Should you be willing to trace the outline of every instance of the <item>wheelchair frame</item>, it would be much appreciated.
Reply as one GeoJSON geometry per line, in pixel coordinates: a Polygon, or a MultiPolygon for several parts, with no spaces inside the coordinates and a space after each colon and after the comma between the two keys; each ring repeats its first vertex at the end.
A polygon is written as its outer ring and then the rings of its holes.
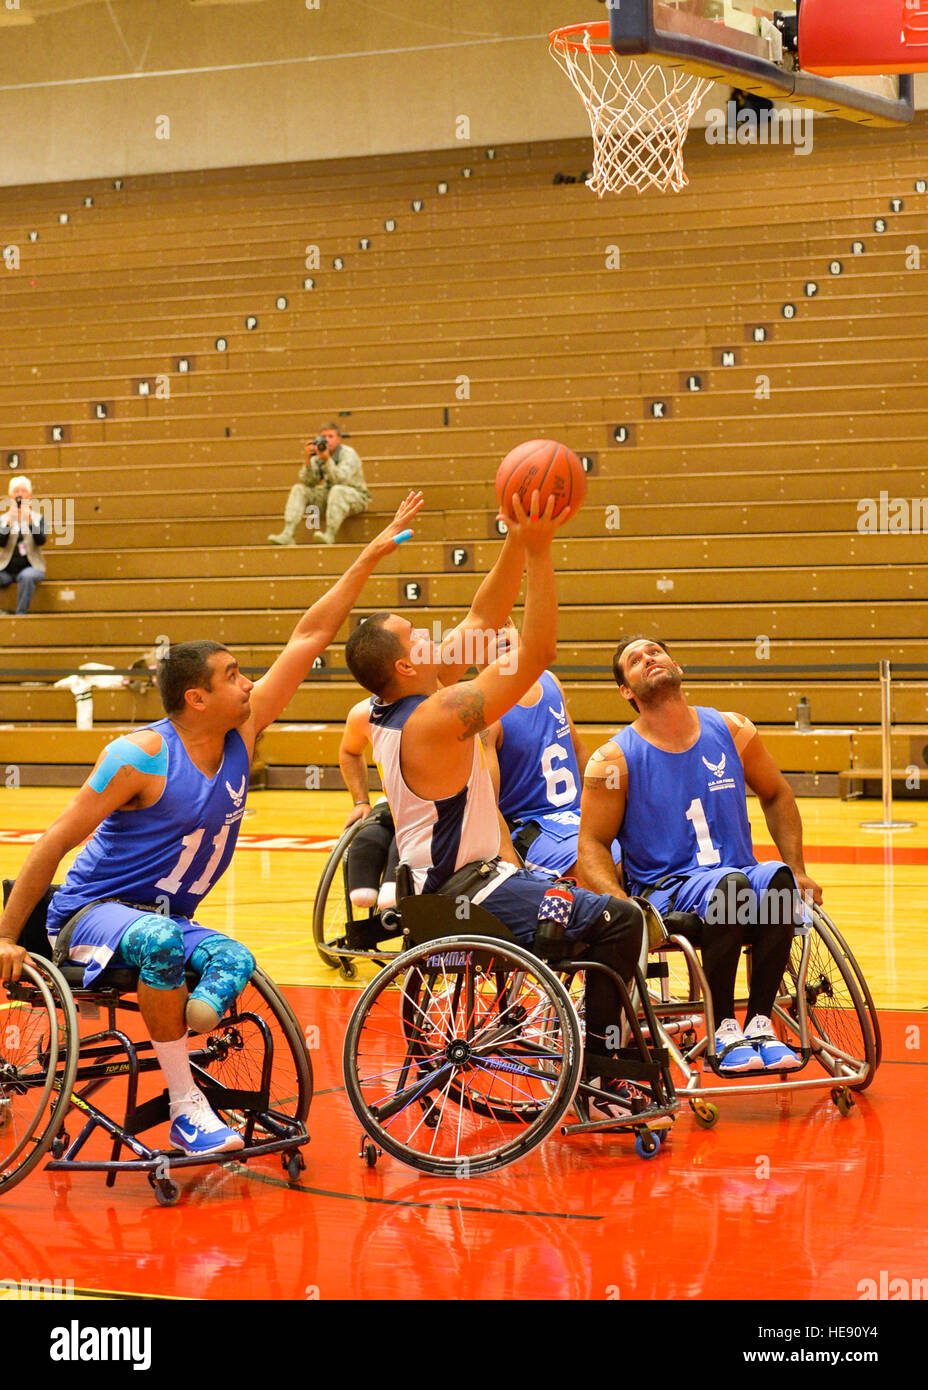
{"type": "MultiPolygon", "coordinates": [[[[402,894],[397,905],[407,946],[366,987],[351,1014],[343,1052],[346,1093],[362,1128],[361,1156],[373,1167],[384,1150],[422,1172],[471,1176],[496,1170],[525,1155],[560,1125],[561,1135],[616,1131],[633,1132],[638,1155],[653,1158],[661,1147],[660,1129],[670,1126],[679,1105],[670,1072],[670,1053],[654,1041],[660,1035],[639,963],[634,979],[644,1018],[643,1029],[624,981],[604,964],[579,958],[543,959],[519,944],[503,924],[484,908],[471,904],[466,933],[446,934],[456,918],[452,899],[402,894]],[[599,971],[611,977],[624,1007],[624,1023],[616,1049],[606,1054],[586,1053],[580,1022],[567,989],[577,974],[599,971]],[[366,1023],[395,981],[399,986],[403,1018],[396,1065],[365,1078],[360,1069],[366,1023]],[[589,1104],[604,1092],[584,1076],[585,1064],[602,1077],[630,1079],[650,1089],[651,1103],[638,1112],[612,1119],[591,1118],[589,1104]],[[467,1110],[473,1128],[478,1118],[494,1122],[502,1137],[496,1145],[476,1158],[459,1150],[467,1110]],[[457,1109],[457,1135],[453,1155],[434,1153],[448,1099],[457,1109]],[[416,1116],[416,1106],[422,1113],[409,1138],[425,1130],[419,1149],[397,1138],[388,1126],[397,1115],[408,1112],[407,1124],[416,1116]],[[492,1094],[499,1077],[519,1078],[522,1099],[500,1099],[492,1094]],[[394,1075],[394,1092],[370,1101],[365,1091],[394,1075]],[[523,1126],[507,1140],[502,1125],[509,1123],[523,1126]],[[434,1044],[436,1026],[454,1034],[434,1044]],[[560,1123],[573,1105],[576,1123],[560,1123]],[[433,1000],[440,1005],[433,1021],[428,1020],[433,1000]],[[480,1006],[489,998],[489,1009],[481,1021],[480,1006]],[[485,1088],[472,1090],[476,1078],[485,1088]],[[503,1009],[492,1023],[494,1008],[503,1009]]],[[[378,1021],[374,1036],[390,1034],[378,1021]]],[[[401,893],[403,864],[396,879],[401,893]]]]}
{"type": "Polygon", "coordinates": [[[160,1070],[150,1038],[134,1042],[117,1024],[117,1009],[139,1014],[138,1002],[126,997],[137,985],[136,971],[110,968],[89,989],[82,985],[83,965],[58,967],[37,953],[36,945],[27,946],[35,964],[24,966],[22,980],[6,984],[7,1009],[20,1004],[44,1009],[48,1018],[48,1051],[38,1050],[31,1066],[16,1066],[3,1055],[3,1034],[0,1030],[0,1096],[41,1091],[34,1119],[9,1155],[0,1154],[0,1194],[26,1177],[50,1148],[53,1156],[47,1171],[103,1171],[110,1188],[120,1172],[145,1172],[160,1205],[173,1205],[180,1190],[169,1174],[177,1169],[278,1154],[290,1180],[295,1182],[306,1165],[300,1150],[310,1139],[305,1123],[312,1099],[312,1063],[299,1022],[273,982],[258,967],[230,1013],[211,1032],[201,1035],[189,1054],[193,1074],[208,1103],[244,1136],[244,1148],[212,1155],[193,1155],[148,1146],[138,1136],[169,1119],[169,1102],[166,1090],[138,1104],[139,1077],[160,1070]],[[116,1077],[127,1077],[124,1119],[119,1124],[90,1100],[116,1077]],[[98,1128],[113,1139],[109,1160],[77,1157],[98,1128]],[[77,1012],[94,1016],[105,1009],[107,1028],[80,1038],[77,1012]],[[293,1073],[275,1080],[275,1028],[288,1051],[293,1073]],[[249,1067],[249,1030],[260,1038],[260,1076],[237,1075],[249,1067]],[[73,1142],[63,1127],[72,1108],[84,1116],[84,1124],[73,1142]],[[220,1071],[228,1061],[232,1084],[224,1084],[220,1071]],[[32,1150],[10,1171],[15,1159],[31,1142],[32,1150]],[[128,1159],[119,1156],[124,1147],[136,1156],[128,1159]],[[296,1093],[280,1098],[281,1089],[296,1093]]]}
{"type": "MultiPolygon", "coordinates": [[[[826,1075],[795,1080],[796,1072],[781,1072],[755,1082],[735,1075],[727,1084],[703,1086],[702,1061],[719,1076],[715,1046],[715,1022],[708,984],[695,945],[685,937],[666,930],[674,915],[669,913],[666,922],[647,899],[635,899],[656,923],[662,942],[655,948],[660,961],[657,967],[648,965],[647,975],[661,980],[660,997],[653,1000],[661,1039],[683,1077],[682,1095],[687,1097],[698,1124],[708,1129],[718,1121],[718,1108],[704,1098],[711,1096],[831,1088],[831,1097],[842,1116],[847,1116],[855,1104],[852,1092],[869,1087],[880,1064],[882,1049],[879,1021],[869,988],[851,950],[832,921],[818,905],[813,908],[811,922],[795,929],[790,961],[783,983],[792,976],[793,992],[782,988],[775,1001],[771,1021],[778,1027],[781,1038],[799,1051],[803,1070],[812,1059],[819,1063],[826,1075]],[[813,944],[817,941],[834,964],[854,1012],[860,1032],[863,1057],[855,1057],[848,1048],[830,1037],[821,1025],[827,1021],[828,1007],[817,1008],[819,998],[834,999],[836,989],[813,944]],[[669,948],[682,952],[689,976],[689,998],[671,1000],[666,957],[669,948]],[[694,1037],[691,1045],[678,1046],[673,1035],[694,1037]],[[704,1037],[696,1039],[693,1024],[705,1023],[704,1037]]],[[[745,1006],[747,998],[736,999],[736,1008],[745,1006]]],[[[744,950],[750,972],[750,947],[744,950]]]]}

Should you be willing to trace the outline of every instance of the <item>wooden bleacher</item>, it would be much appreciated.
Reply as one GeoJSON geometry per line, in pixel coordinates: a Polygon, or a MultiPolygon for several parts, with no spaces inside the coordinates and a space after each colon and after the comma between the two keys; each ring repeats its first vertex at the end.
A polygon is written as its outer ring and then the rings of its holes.
{"type": "MultiPolygon", "coordinates": [[[[621,632],[645,630],[665,638],[684,665],[705,672],[687,683],[696,701],[742,709],[756,720],[780,765],[834,791],[840,774],[879,762],[879,658],[922,669],[895,684],[893,766],[906,767],[928,739],[924,677],[928,654],[925,536],[859,531],[861,498],[926,498],[928,298],[910,248],[927,245],[928,122],[920,115],[910,129],[889,133],[818,121],[813,154],[798,159],[790,148],[710,147],[690,136],[688,188],[682,195],[599,201],[580,184],[554,186],[555,172],[580,173],[590,158],[586,140],[500,147],[491,162],[478,150],[129,178],[5,190],[0,238],[18,249],[19,268],[0,271],[0,464],[15,451],[38,496],[72,500],[73,532],[47,544],[48,575],[26,619],[0,618],[0,765],[21,765],[28,780],[78,780],[109,737],[161,714],[154,694],[96,691],[94,730],[75,729],[73,697],[50,682],[86,660],[125,667],[159,638],[215,637],[232,645],[245,667],[264,668],[301,614],[413,484],[428,492],[415,537],[366,587],[364,607],[405,609],[402,580],[422,580],[430,621],[456,622],[496,551],[492,478],[501,455],[525,437],[560,437],[591,460],[587,503],[555,546],[561,608],[559,658],[573,713],[590,743],[630,716],[609,677],[610,651],[621,632]],[[345,523],[342,546],[279,549],[266,544],[299,466],[302,440],[335,415],[363,458],[374,501],[370,513],[345,523]],[[813,731],[792,727],[799,696],[811,700],[813,731]],[[449,551],[466,545],[474,568],[455,572],[449,551]]],[[[261,751],[280,781],[335,762],[342,718],[357,695],[343,667],[345,629],[261,751]]]]}

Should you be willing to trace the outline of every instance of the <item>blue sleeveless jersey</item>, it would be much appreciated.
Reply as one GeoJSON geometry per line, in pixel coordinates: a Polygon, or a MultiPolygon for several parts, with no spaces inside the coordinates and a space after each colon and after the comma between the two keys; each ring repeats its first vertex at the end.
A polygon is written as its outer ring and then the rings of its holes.
{"type": "Polygon", "coordinates": [[[581,784],[563,697],[553,677],[547,672],[541,674],[542,696],[531,709],[516,705],[501,717],[503,737],[498,754],[500,773],[500,810],[505,818],[527,820],[562,812],[575,812],[579,817],[581,784]]]}
{"type": "Polygon", "coordinates": [[[165,784],[160,800],[146,809],[116,811],[105,819],[79,855],[49,907],[47,925],[50,938],[81,906],[98,900],[117,899],[151,907],[171,917],[192,918],[200,902],[227,867],[232,856],[245,806],[249,776],[249,758],[240,732],[230,729],[225,738],[223,762],[211,780],[195,767],[169,718],[149,726],[164,738],[169,756],[165,784]]]}
{"type": "Polygon", "coordinates": [[[724,717],[714,709],[697,707],[701,733],[695,745],[685,752],[673,753],[657,749],[627,725],[612,739],[623,750],[628,768],[627,810],[619,833],[628,891],[633,894],[671,874],[689,874],[719,866],[734,868],[755,865],[741,761],[724,717]]]}

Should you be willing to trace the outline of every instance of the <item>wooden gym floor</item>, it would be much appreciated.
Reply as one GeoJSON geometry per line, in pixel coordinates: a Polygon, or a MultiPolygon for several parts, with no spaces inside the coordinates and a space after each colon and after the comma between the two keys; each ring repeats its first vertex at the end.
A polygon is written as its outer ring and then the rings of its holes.
{"type": "MultiPolygon", "coordinates": [[[[160,1209],[143,1177],[123,1176],[108,1190],[99,1174],[34,1174],[0,1199],[0,1298],[4,1280],[69,1280],[84,1297],[132,1294],[177,1298],[368,1299],[463,1298],[857,1300],[869,1278],[921,1279],[928,1268],[928,1237],[911,1201],[928,1184],[928,1125],[923,1104],[928,1062],[928,948],[920,920],[928,888],[928,815],[921,803],[896,808],[918,828],[891,838],[859,830],[859,820],[880,818],[878,802],[801,801],[809,870],[825,889],[825,906],[848,938],[873,991],[884,1029],[884,1064],[848,1118],[841,1118],[825,1090],[788,1095],[731,1097],[715,1130],[701,1131],[684,1105],[669,1142],[652,1162],[641,1161],[626,1136],[553,1137],[519,1163],[488,1177],[453,1182],[423,1177],[386,1156],[370,1171],[358,1158],[358,1127],[342,1090],[340,1056],[347,1019],[366,970],[349,985],[320,964],[312,946],[310,916],[315,884],[345,812],[345,796],[333,793],[253,793],[234,863],[200,913],[202,921],[242,939],[285,991],[313,1037],[315,1082],[306,1170],[298,1183],[288,1183],[276,1161],[187,1170],[178,1206],[160,1209]]],[[[33,840],[71,795],[59,789],[0,790],[0,871],[13,878],[33,840]]],[[[770,841],[754,801],[750,808],[759,854],[770,841]]]]}

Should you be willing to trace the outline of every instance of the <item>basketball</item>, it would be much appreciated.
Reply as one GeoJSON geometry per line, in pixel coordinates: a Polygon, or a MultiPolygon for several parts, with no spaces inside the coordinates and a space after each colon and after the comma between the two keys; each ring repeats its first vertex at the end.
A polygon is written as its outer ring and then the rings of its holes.
{"type": "Polygon", "coordinates": [[[581,462],[576,453],[558,442],[541,439],[526,442],[512,449],[502,460],[496,475],[496,493],[500,507],[508,514],[513,497],[517,492],[524,508],[528,513],[532,493],[537,489],[540,494],[540,510],[544,511],[550,496],[555,496],[554,516],[569,520],[581,506],[586,493],[586,476],[581,462]]]}

